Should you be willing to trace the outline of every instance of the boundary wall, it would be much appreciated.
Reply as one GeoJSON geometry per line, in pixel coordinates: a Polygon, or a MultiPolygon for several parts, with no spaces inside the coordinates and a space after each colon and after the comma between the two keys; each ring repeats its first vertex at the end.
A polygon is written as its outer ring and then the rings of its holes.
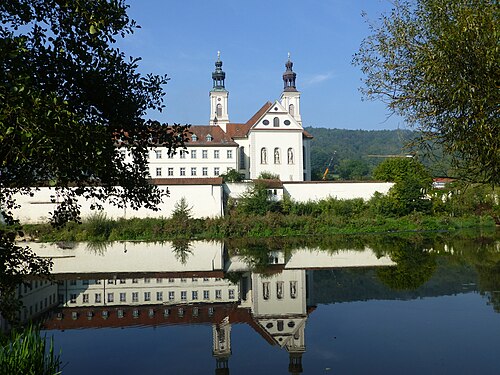
{"type": "MultiPolygon", "coordinates": [[[[198,181],[181,181],[162,179],[153,182],[163,191],[169,191],[169,196],[164,198],[163,203],[158,206],[159,210],[154,211],[143,208],[134,211],[131,207],[119,208],[108,203],[103,204],[103,212],[110,218],[130,218],[167,217],[171,216],[176,204],[184,197],[194,218],[219,217],[224,214],[224,202],[226,197],[238,199],[254,182],[230,183],[222,183],[222,178],[215,181],[196,179],[198,181]]],[[[386,195],[393,183],[379,182],[284,182],[268,187],[275,199],[281,199],[285,193],[296,201],[302,202],[313,201],[329,198],[346,199],[361,198],[368,201],[376,191],[386,195]]],[[[48,222],[50,214],[57,206],[57,196],[54,204],[50,197],[55,195],[55,190],[48,187],[42,187],[32,195],[16,195],[16,200],[20,207],[14,211],[14,216],[24,224],[43,223],[48,222]]],[[[89,209],[93,201],[80,198],[82,220],[98,211],[89,209]]]]}

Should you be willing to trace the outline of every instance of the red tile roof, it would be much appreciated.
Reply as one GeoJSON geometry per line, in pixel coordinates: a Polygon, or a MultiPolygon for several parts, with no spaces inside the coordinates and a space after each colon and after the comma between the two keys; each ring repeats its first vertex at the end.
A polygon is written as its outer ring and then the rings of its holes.
{"type": "Polygon", "coordinates": [[[246,124],[252,126],[256,124],[256,123],[264,114],[266,112],[272,107],[273,103],[269,102],[266,102],[247,122],[246,124]]]}
{"type": "Polygon", "coordinates": [[[211,178],[155,178],[150,180],[151,183],[155,185],[222,185],[223,181],[222,177],[215,177],[211,178]]]}
{"type": "Polygon", "coordinates": [[[200,125],[190,126],[190,132],[196,135],[197,139],[196,141],[191,140],[193,139],[189,135],[187,144],[191,146],[222,146],[237,146],[237,145],[228,134],[223,131],[219,126],[200,125]],[[212,141],[208,141],[207,138],[209,135],[212,137],[212,141]]]}
{"type": "Polygon", "coordinates": [[[226,126],[226,134],[230,137],[234,139],[235,138],[243,138],[248,136],[248,133],[251,128],[252,125],[247,123],[245,124],[232,123],[228,123],[226,126]]]}

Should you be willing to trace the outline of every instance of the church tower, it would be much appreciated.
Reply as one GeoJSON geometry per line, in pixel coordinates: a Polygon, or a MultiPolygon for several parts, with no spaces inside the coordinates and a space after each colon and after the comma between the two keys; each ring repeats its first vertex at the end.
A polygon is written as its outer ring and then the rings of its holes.
{"type": "Polygon", "coordinates": [[[284,89],[281,95],[280,101],[283,106],[296,121],[302,126],[302,123],[300,113],[300,93],[301,92],[297,91],[295,82],[296,80],[296,73],[292,71],[293,63],[290,59],[290,52],[288,55],[288,59],[285,65],[286,69],[283,75],[284,89]]]}
{"type": "Polygon", "coordinates": [[[220,51],[218,51],[217,61],[215,63],[215,70],[212,74],[213,83],[213,87],[209,94],[211,110],[210,115],[210,120],[209,124],[212,126],[220,126],[225,133],[226,129],[226,126],[229,121],[228,112],[228,92],[225,88],[225,73],[222,69],[223,64],[220,58],[220,51]]]}

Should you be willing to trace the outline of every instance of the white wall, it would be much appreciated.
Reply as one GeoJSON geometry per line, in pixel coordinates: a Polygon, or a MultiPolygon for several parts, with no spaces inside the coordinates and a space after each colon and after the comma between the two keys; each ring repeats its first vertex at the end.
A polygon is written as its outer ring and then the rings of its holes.
{"type": "MultiPolygon", "coordinates": [[[[163,203],[158,206],[159,211],[154,211],[143,208],[136,210],[129,208],[119,208],[110,204],[104,204],[104,211],[109,218],[131,218],[135,217],[139,218],[154,217],[169,217],[174,209],[177,202],[184,197],[192,209],[192,214],[194,218],[213,217],[217,217],[223,215],[222,186],[214,185],[173,185],[171,186],[158,186],[163,191],[169,190],[170,196],[163,199],[163,203]]],[[[58,203],[51,203],[51,196],[55,195],[55,191],[47,187],[42,187],[39,191],[35,191],[33,197],[25,195],[15,195],[16,202],[22,206],[18,209],[14,210],[14,216],[23,223],[44,223],[48,221],[50,215],[49,212],[53,212],[58,203]]],[[[83,219],[97,211],[89,209],[93,201],[80,198],[79,202],[82,206],[81,213],[83,219]]]]}
{"type": "Polygon", "coordinates": [[[317,182],[295,183],[290,183],[284,182],[283,185],[286,193],[295,201],[304,202],[325,199],[331,197],[339,199],[348,199],[361,198],[365,200],[369,200],[373,196],[375,192],[386,194],[393,185],[393,183],[381,182],[317,182]]]}

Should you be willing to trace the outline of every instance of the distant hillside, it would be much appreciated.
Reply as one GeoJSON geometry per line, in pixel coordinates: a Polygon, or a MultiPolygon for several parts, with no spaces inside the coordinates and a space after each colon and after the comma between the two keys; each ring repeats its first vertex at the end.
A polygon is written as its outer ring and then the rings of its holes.
{"type": "Polygon", "coordinates": [[[312,143],[311,160],[313,175],[313,179],[320,179],[324,172],[331,158],[333,157],[333,173],[345,172],[343,176],[346,179],[365,179],[369,178],[374,167],[385,159],[382,157],[374,157],[373,155],[381,156],[386,155],[405,155],[408,151],[404,149],[404,145],[415,136],[415,132],[408,130],[350,130],[306,127],[305,129],[314,136],[312,143]],[[353,170],[349,174],[349,168],[353,170]]]}

